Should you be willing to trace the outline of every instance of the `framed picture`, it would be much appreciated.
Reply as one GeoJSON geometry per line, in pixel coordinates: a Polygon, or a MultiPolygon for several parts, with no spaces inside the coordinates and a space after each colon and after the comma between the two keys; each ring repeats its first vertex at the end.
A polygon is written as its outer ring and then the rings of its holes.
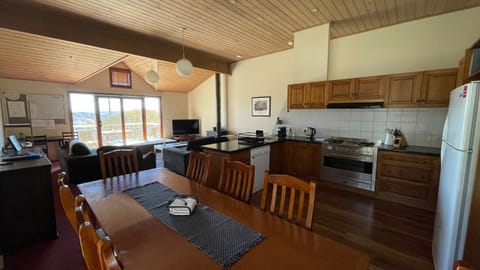
{"type": "Polygon", "coordinates": [[[117,87],[130,88],[132,87],[131,78],[131,74],[130,70],[126,69],[115,68],[111,68],[109,69],[110,73],[110,83],[111,87],[117,87]]]}
{"type": "Polygon", "coordinates": [[[271,106],[270,108],[271,101],[271,97],[269,96],[264,96],[262,97],[252,97],[252,116],[255,117],[270,117],[271,111],[271,106]]]}

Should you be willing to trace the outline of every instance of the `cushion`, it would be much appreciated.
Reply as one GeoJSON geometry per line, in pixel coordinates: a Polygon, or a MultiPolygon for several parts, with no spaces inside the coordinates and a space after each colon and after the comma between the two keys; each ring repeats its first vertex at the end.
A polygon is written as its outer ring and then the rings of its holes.
{"type": "Polygon", "coordinates": [[[70,155],[86,155],[90,154],[90,151],[88,147],[84,143],[77,140],[72,140],[71,142],[70,140],[69,146],[70,152],[69,150],[70,155]]]}

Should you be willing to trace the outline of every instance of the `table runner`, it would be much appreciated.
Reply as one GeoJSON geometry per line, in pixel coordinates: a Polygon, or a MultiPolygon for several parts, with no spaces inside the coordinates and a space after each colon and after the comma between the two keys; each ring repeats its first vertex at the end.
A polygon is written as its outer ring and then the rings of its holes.
{"type": "Polygon", "coordinates": [[[240,257],[265,238],[263,235],[239,223],[234,220],[219,213],[202,204],[198,204],[194,212],[191,216],[173,216],[169,214],[167,204],[170,199],[179,193],[164,185],[157,182],[123,191],[133,198],[152,214],[166,225],[184,237],[199,249],[221,265],[225,269],[233,265],[240,257]]]}

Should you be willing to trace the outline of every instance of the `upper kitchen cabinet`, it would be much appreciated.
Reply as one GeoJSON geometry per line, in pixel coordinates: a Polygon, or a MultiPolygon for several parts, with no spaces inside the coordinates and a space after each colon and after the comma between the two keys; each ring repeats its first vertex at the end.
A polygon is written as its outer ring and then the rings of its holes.
{"type": "Polygon", "coordinates": [[[480,80],[480,39],[475,42],[475,43],[472,47],[467,49],[463,58],[459,61],[457,81],[457,86],[475,80],[480,80]]]}
{"type": "Polygon", "coordinates": [[[398,108],[413,107],[417,107],[417,97],[421,89],[422,75],[421,73],[407,73],[403,74],[400,74],[388,76],[387,81],[387,91],[385,103],[385,107],[398,108]]]}
{"type": "Polygon", "coordinates": [[[325,108],[325,96],[326,82],[316,82],[312,83],[294,84],[288,86],[288,109],[320,109],[325,108]]]}
{"type": "Polygon", "coordinates": [[[457,81],[457,68],[451,69],[445,69],[441,70],[427,71],[423,72],[422,83],[422,87],[418,98],[417,103],[419,107],[448,107],[450,95],[450,92],[456,87],[457,81]]]}
{"type": "Polygon", "coordinates": [[[327,85],[327,103],[360,102],[383,102],[384,98],[385,86],[386,77],[380,76],[375,77],[366,77],[353,79],[329,81],[327,85]]]}

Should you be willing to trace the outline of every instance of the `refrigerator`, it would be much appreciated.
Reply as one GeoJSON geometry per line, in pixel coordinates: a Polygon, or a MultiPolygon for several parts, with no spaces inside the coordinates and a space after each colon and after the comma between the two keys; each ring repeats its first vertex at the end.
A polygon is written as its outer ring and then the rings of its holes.
{"type": "Polygon", "coordinates": [[[440,270],[451,270],[455,260],[462,258],[465,244],[474,183],[476,173],[476,167],[479,149],[480,127],[480,112],[479,108],[480,82],[472,82],[459,87],[451,91],[449,108],[442,135],[441,164],[441,169],[432,246],[432,252],[435,269],[440,270]]]}

